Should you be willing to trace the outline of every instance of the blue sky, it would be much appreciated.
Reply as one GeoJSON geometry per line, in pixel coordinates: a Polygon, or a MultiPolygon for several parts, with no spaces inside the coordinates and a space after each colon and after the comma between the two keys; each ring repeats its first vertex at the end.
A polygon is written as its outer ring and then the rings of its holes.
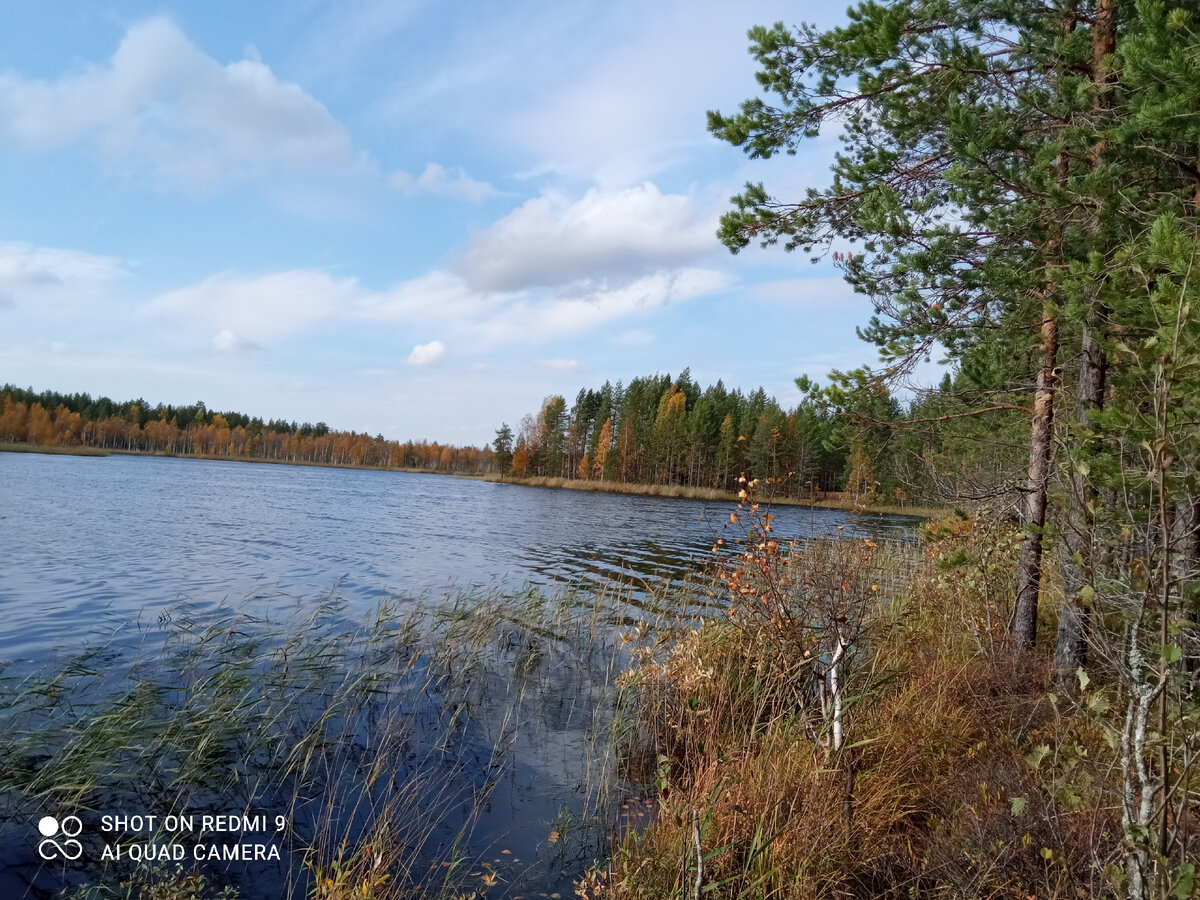
{"type": "Polygon", "coordinates": [[[263,2],[80,4],[11,0],[0,13],[0,383],[210,406],[407,438],[482,444],[503,420],[515,425],[548,394],[690,366],[695,379],[749,389],[762,385],[787,407],[797,400],[792,378],[870,362],[874,352],[854,335],[871,311],[826,264],[812,265],[804,255],[752,249],[733,257],[714,238],[717,218],[746,179],[761,180],[782,198],[824,181],[835,142],[824,137],[805,154],[756,163],[706,134],[705,110],[729,111],[757,90],[744,32],[753,24],[805,20],[834,25],[839,9],[818,3],[580,2],[567,3],[263,2]]]}

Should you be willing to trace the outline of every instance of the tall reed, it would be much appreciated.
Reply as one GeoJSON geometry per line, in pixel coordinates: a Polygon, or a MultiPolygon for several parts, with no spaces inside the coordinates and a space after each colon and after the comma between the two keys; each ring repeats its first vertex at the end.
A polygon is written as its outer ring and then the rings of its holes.
{"type": "Polygon", "coordinates": [[[366,622],[355,622],[336,596],[272,622],[244,614],[209,623],[177,612],[152,649],[109,642],[31,673],[10,666],[0,679],[0,833],[23,841],[25,825],[51,810],[83,817],[86,866],[63,871],[23,863],[37,890],[72,889],[82,896],[138,896],[151,889],[188,895],[188,885],[333,899],[447,896],[522,884],[556,888],[603,852],[620,797],[611,793],[616,762],[611,744],[614,680],[627,652],[616,626],[636,610],[618,591],[564,589],[553,595],[531,589],[506,593],[477,591],[454,594],[435,603],[383,604],[366,622]],[[170,869],[101,859],[104,843],[195,842],[198,836],[167,833],[161,824],[168,815],[260,811],[284,817],[286,829],[245,839],[280,846],[280,862],[170,869]],[[533,786],[558,794],[561,807],[550,820],[499,823],[487,814],[498,789],[518,805],[534,794],[533,786]],[[103,835],[98,816],[114,812],[159,816],[155,833],[103,835]]]}

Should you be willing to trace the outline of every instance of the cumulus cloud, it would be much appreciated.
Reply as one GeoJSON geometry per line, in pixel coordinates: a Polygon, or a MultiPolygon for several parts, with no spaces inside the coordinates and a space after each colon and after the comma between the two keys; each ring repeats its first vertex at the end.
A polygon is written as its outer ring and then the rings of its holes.
{"type": "Polygon", "coordinates": [[[363,295],[359,300],[358,309],[360,315],[371,320],[401,322],[427,319],[433,317],[463,322],[475,321],[502,306],[506,298],[474,290],[459,275],[441,270],[433,270],[425,275],[402,282],[387,290],[363,295]]]}
{"type": "Polygon", "coordinates": [[[366,163],[354,154],[349,136],[323,105],[295,84],[280,81],[264,63],[253,57],[223,65],[196,48],[173,21],[159,16],[131,26],[110,61],[47,81],[0,74],[0,142],[35,150],[81,143],[95,148],[117,170],[136,175],[148,172],[168,183],[192,189],[208,189],[261,173],[304,170],[347,172],[361,169],[366,163]]]}
{"type": "MultiPolygon", "coordinates": [[[[620,191],[591,190],[573,202],[551,195],[531,200],[472,238],[447,266],[383,288],[368,288],[353,278],[336,278],[321,270],[301,270],[253,276],[223,273],[153,299],[145,308],[147,314],[175,324],[177,333],[221,334],[227,330],[240,340],[264,345],[318,325],[380,323],[435,329],[468,346],[491,347],[507,343],[532,344],[626,319],[637,319],[665,306],[725,289],[731,281],[725,273],[695,264],[716,247],[711,223],[690,195],[662,194],[653,184],[620,191]]],[[[416,366],[438,361],[445,348],[437,341],[414,349],[408,360],[416,366]]],[[[241,345],[226,336],[212,345],[219,350],[241,345]]]]}
{"type": "Polygon", "coordinates": [[[423,366],[435,364],[443,359],[446,353],[445,345],[439,340],[435,340],[429,343],[415,346],[407,358],[407,363],[414,366],[423,366]]]}
{"type": "Polygon", "coordinates": [[[212,338],[211,347],[215,352],[223,354],[234,354],[264,350],[262,346],[243,337],[233,330],[228,328],[223,328],[212,338]]]}
{"type": "MultiPolygon", "coordinates": [[[[335,278],[320,270],[297,270],[254,277],[222,272],[199,283],[158,296],[143,306],[142,316],[170,325],[174,334],[215,334],[210,347],[221,352],[233,352],[272,343],[290,336],[337,324],[351,327],[365,323],[444,328],[481,346],[494,346],[512,342],[535,343],[560,336],[581,333],[613,321],[641,316],[668,305],[725,289],[730,283],[728,276],[715,270],[687,267],[659,271],[622,283],[581,281],[553,289],[537,288],[506,292],[475,291],[462,276],[439,269],[384,290],[369,290],[352,278],[335,278]]],[[[409,361],[417,366],[437,361],[446,348],[439,340],[414,349],[409,361]]]]}
{"type": "Polygon", "coordinates": [[[493,292],[476,290],[460,275],[439,270],[400,284],[384,292],[362,294],[355,306],[358,316],[369,320],[399,323],[436,323],[470,335],[484,343],[533,342],[584,331],[621,318],[629,317],[726,288],[730,280],[722,272],[689,267],[656,272],[622,283],[580,281],[554,289],[535,288],[517,291],[493,292]]]}
{"type": "Polygon", "coordinates": [[[143,312],[151,318],[171,324],[184,333],[197,329],[217,335],[212,344],[214,349],[227,353],[235,344],[268,342],[302,332],[327,319],[339,310],[348,308],[362,292],[353,278],[339,279],[317,270],[294,270],[258,276],[245,276],[232,273],[219,273],[197,284],[163,294],[147,303],[143,312]]]}
{"type": "Polygon", "coordinates": [[[722,273],[705,269],[687,268],[679,270],[658,272],[616,287],[587,285],[547,296],[528,294],[507,305],[502,314],[481,323],[479,330],[490,341],[503,342],[521,339],[536,339],[587,331],[612,321],[639,315],[679,302],[718,291],[728,286],[730,280],[722,273]]]}
{"type": "Polygon", "coordinates": [[[460,167],[450,172],[438,163],[429,162],[419,177],[403,171],[394,172],[389,179],[390,186],[407,195],[426,193],[433,195],[479,203],[496,193],[495,188],[488,183],[472,179],[460,167]]]}
{"type": "Polygon", "coordinates": [[[546,195],[531,199],[485,230],[473,236],[454,262],[456,268],[476,290],[511,290],[539,286],[559,286],[582,280],[596,281],[604,279],[632,280],[658,270],[684,265],[718,249],[714,218],[705,214],[690,195],[662,194],[653,183],[646,183],[638,187],[616,191],[591,190],[573,203],[558,195],[546,195]]]}

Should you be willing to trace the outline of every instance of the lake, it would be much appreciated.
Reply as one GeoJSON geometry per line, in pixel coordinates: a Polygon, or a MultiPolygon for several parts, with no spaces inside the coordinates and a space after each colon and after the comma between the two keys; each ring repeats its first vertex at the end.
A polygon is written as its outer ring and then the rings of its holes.
{"type": "MultiPolygon", "coordinates": [[[[680,578],[707,558],[715,535],[722,535],[733,504],[528,487],[422,474],[128,456],[90,457],[0,452],[0,658],[35,658],[136,618],[152,624],[162,611],[186,600],[202,609],[253,602],[311,601],[335,589],[353,610],[369,611],[385,596],[413,603],[461,587],[680,578]]],[[[841,511],[780,506],[774,510],[777,533],[784,537],[874,531],[911,532],[914,520],[894,517],[863,519],[841,511]]]]}
{"type": "MultiPolygon", "coordinates": [[[[683,581],[709,560],[714,537],[736,538],[728,523],[733,504],[535,488],[429,475],[125,456],[101,457],[0,453],[0,655],[16,672],[102,645],[124,648],[110,665],[133,683],[146,676],[136,654],[150,657],[183,609],[189,620],[218,623],[239,614],[282,622],[334,595],[339,618],[360,621],[384,602],[418,612],[458,593],[518,591],[529,584],[546,588],[634,585],[625,595],[635,606],[657,584],[683,581]]],[[[608,722],[612,698],[605,672],[571,658],[582,651],[568,640],[533,645],[514,628],[511,646],[494,651],[479,680],[448,701],[456,660],[446,660],[436,688],[398,701],[392,711],[418,724],[407,738],[406,757],[439,758],[434,773],[461,793],[487,789],[487,801],[466,811],[448,802],[423,840],[429,854],[440,852],[470,822],[469,857],[494,863],[499,880],[488,897],[571,893],[571,882],[605,845],[602,833],[569,844],[565,828],[592,813],[591,783],[611,761],[596,761],[594,734],[608,722]],[[444,720],[448,702],[453,708],[455,749],[448,764],[444,720]],[[498,763],[496,747],[512,748],[498,763]]],[[[41,865],[23,822],[0,822],[0,895],[46,896],[83,878],[81,870],[41,865]]],[[[914,519],[857,517],[839,511],[780,506],[773,511],[780,537],[833,534],[912,534],[914,519]]],[[[297,866],[284,861],[266,874],[250,865],[234,872],[247,896],[278,897],[297,866]]],[[[371,726],[358,721],[343,725],[353,744],[371,745],[371,726]]],[[[310,831],[323,812],[306,810],[310,831]]],[[[410,662],[397,673],[424,671],[410,662]]]]}

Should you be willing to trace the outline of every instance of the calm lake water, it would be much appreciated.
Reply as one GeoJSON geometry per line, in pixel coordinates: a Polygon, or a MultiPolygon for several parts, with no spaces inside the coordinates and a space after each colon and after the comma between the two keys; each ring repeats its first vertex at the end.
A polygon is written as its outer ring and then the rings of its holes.
{"type": "MultiPolygon", "coordinates": [[[[353,610],[370,611],[386,596],[414,602],[466,587],[681,577],[708,556],[715,533],[721,535],[732,504],[535,488],[419,474],[125,456],[89,457],[0,452],[0,658],[37,658],[134,619],[153,624],[162,611],[185,601],[202,609],[246,603],[282,604],[315,600],[335,588],[353,610]]],[[[775,511],[777,532],[786,537],[872,530],[911,532],[913,520],[892,517],[867,520],[838,511],[779,506],[775,511]]]]}
{"type": "MultiPolygon", "coordinates": [[[[737,537],[725,527],[732,504],[531,488],[428,475],[121,456],[103,458],[0,453],[0,657],[19,669],[61,659],[113,638],[147,654],[180,608],[199,620],[221,621],[236,609],[279,620],[336,593],[346,619],[360,620],[389,598],[401,605],[430,604],[464,590],[583,584],[654,584],[682,579],[705,563],[715,536],[737,537]]],[[[494,858],[503,876],[488,897],[572,894],[571,885],[604,842],[576,845],[572,857],[565,841],[548,841],[573,816],[588,815],[588,781],[598,773],[592,738],[605,719],[595,710],[612,705],[609,690],[585,664],[572,665],[571,648],[542,648],[548,660],[514,692],[507,661],[517,666],[519,644],[487,683],[496,702],[478,696],[460,733],[449,783],[469,792],[486,771],[493,750],[511,730],[513,709],[525,717],[513,738],[511,758],[492,779],[487,807],[474,811],[474,838],[466,850],[477,859],[494,858]]],[[[28,822],[0,821],[0,896],[45,896],[80,879],[80,872],[44,865],[34,857],[28,822]]],[[[836,533],[912,533],[914,519],[862,519],[837,511],[782,507],[775,510],[777,532],[784,537],[836,533]]],[[[242,884],[247,897],[282,896],[289,871],[286,861],[273,872],[251,871],[242,884]]],[[[450,810],[430,841],[453,841],[466,813],[450,810]]],[[[438,720],[445,711],[433,697],[411,708],[411,717],[438,720]]]]}

